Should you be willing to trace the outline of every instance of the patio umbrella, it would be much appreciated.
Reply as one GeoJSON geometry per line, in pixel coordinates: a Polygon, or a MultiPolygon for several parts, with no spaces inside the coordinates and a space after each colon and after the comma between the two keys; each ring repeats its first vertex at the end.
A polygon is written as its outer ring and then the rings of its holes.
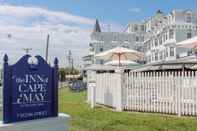
{"type": "Polygon", "coordinates": [[[106,51],[98,54],[97,53],[96,58],[104,60],[118,60],[119,62],[119,67],[121,64],[121,60],[129,60],[133,61],[141,59],[143,55],[142,53],[135,50],[121,47],[116,47],[116,48],[109,50],[106,51]]]}
{"type": "MultiPolygon", "coordinates": [[[[136,65],[139,64],[135,62],[130,60],[120,60],[121,65],[136,65]]],[[[110,61],[104,64],[107,65],[112,65],[116,66],[119,65],[119,61],[117,60],[114,60],[110,61]]]]}
{"type": "Polygon", "coordinates": [[[197,37],[193,37],[193,38],[185,40],[176,44],[176,46],[184,48],[195,49],[197,48],[197,37]]]}
{"type": "MultiPolygon", "coordinates": [[[[176,44],[177,47],[188,48],[188,49],[192,49],[192,51],[196,50],[197,48],[197,37],[193,37],[193,38],[185,40],[176,44]]],[[[190,68],[192,69],[197,69],[197,65],[195,65],[190,68]]],[[[183,70],[184,72],[184,67],[183,70]]]]}

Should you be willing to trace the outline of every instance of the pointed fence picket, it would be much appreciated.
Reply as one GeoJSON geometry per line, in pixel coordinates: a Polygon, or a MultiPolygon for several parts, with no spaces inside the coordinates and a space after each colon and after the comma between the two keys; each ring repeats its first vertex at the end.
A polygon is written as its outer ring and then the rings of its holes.
{"type": "Polygon", "coordinates": [[[126,101],[125,110],[134,111],[157,112],[169,114],[186,115],[190,115],[192,116],[197,115],[197,72],[195,71],[164,71],[162,72],[130,72],[129,75],[126,75],[127,83],[128,81],[127,86],[123,87],[123,90],[126,90],[126,101]]]}

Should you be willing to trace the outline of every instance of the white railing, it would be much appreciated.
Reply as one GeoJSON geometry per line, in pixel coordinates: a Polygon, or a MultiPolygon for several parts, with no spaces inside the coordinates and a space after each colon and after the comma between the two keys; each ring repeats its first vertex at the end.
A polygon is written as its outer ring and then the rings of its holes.
{"type": "Polygon", "coordinates": [[[155,112],[170,114],[185,115],[193,115],[193,116],[197,115],[197,71],[164,71],[162,72],[135,72],[123,73],[119,72],[111,73],[95,73],[95,84],[90,84],[94,86],[88,88],[88,94],[89,102],[94,103],[101,104],[116,108],[118,112],[123,110],[132,111],[155,112]]]}
{"type": "Polygon", "coordinates": [[[127,75],[125,75],[126,85],[125,85],[123,90],[126,90],[126,96],[125,94],[126,101],[124,107],[125,110],[135,111],[152,112],[158,112],[170,114],[187,115],[197,115],[197,72],[192,71],[178,72],[172,71],[174,72],[154,72],[150,73],[144,72],[146,73],[131,72],[127,75]]]}

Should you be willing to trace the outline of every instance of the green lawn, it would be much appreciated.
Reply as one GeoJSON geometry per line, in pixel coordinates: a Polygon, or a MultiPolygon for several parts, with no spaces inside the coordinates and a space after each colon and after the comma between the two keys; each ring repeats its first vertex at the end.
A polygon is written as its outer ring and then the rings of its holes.
{"type": "Polygon", "coordinates": [[[146,113],[142,113],[114,112],[110,110],[105,108],[97,107],[95,109],[91,109],[89,105],[85,102],[86,98],[86,93],[84,92],[78,93],[72,92],[65,88],[60,90],[59,100],[60,108],[60,112],[63,112],[68,114],[71,115],[70,126],[70,131],[197,131],[197,118],[185,117],[177,118],[179,117],[174,116],[170,116],[159,114],[146,113]]]}

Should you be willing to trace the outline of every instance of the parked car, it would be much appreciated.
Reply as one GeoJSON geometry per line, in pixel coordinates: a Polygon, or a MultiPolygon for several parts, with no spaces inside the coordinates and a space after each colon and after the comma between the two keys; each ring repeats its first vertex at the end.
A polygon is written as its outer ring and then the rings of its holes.
{"type": "Polygon", "coordinates": [[[83,91],[87,89],[87,83],[86,83],[81,80],[75,80],[74,82],[73,80],[69,87],[71,90],[79,92],[79,91],[83,91]]]}

